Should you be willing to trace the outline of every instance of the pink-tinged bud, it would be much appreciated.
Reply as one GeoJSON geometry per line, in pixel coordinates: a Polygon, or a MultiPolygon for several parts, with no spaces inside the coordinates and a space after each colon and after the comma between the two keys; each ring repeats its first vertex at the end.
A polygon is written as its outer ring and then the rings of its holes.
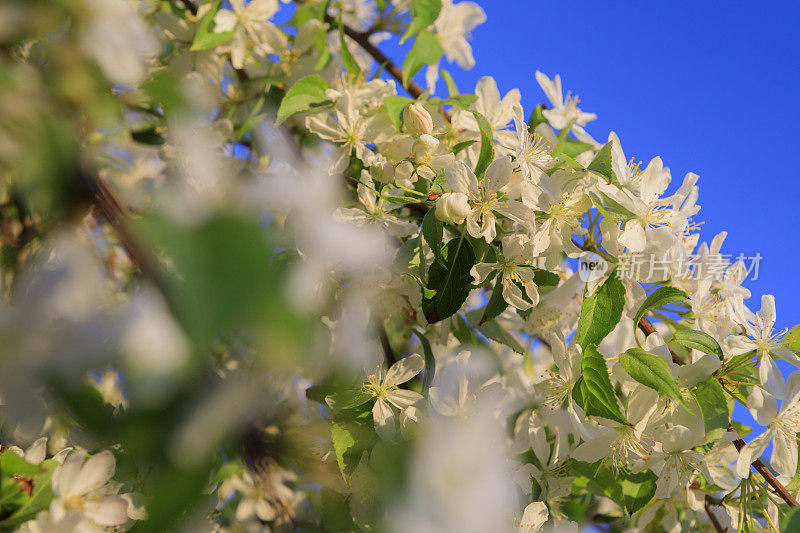
{"type": "Polygon", "coordinates": [[[471,210],[468,202],[468,198],[466,194],[455,192],[450,193],[445,193],[440,196],[436,202],[435,215],[438,219],[444,222],[458,224],[462,223],[471,210]]]}
{"type": "Polygon", "coordinates": [[[403,118],[406,131],[414,137],[418,137],[424,134],[431,134],[433,129],[433,121],[431,116],[424,107],[421,102],[416,102],[407,105],[403,112],[403,118]]]}

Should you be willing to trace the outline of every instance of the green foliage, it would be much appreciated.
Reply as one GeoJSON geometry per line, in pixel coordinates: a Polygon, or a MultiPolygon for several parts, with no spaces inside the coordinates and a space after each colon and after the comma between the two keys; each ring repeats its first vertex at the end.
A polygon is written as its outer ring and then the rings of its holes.
{"type": "Polygon", "coordinates": [[[688,299],[688,295],[683,290],[668,286],[662,286],[652,293],[648,295],[638,310],[634,318],[634,326],[636,327],[642,317],[648,310],[660,308],[672,302],[681,301],[688,299]]]}
{"type": "Polygon", "coordinates": [[[480,150],[475,169],[475,175],[481,180],[486,170],[493,160],[494,156],[493,136],[492,129],[486,118],[477,111],[472,111],[480,130],[480,150]]]}
{"type": "Polygon", "coordinates": [[[582,142],[572,138],[567,137],[560,141],[553,152],[553,155],[564,154],[573,158],[582,153],[593,148],[593,146],[587,143],[582,142]]]}
{"type": "Polygon", "coordinates": [[[5,450],[0,456],[0,530],[7,530],[35,517],[38,512],[47,508],[53,496],[50,484],[50,479],[57,462],[52,459],[46,460],[38,465],[31,465],[18,455],[10,450],[5,450]]]}
{"type": "Polygon", "coordinates": [[[329,87],[328,82],[320,76],[316,75],[309,75],[297,81],[287,92],[283,98],[277,113],[276,123],[281,124],[289,117],[295,114],[312,111],[317,111],[331,106],[331,102],[327,98],[325,92],[329,87]]]}
{"type": "Polygon", "coordinates": [[[403,87],[408,87],[415,74],[425,65],[433,65],[437,63],[442,55],[443,51],[437,37],[429,31],[423,30],[418,33],[413,46],[404,60],[402,70],[403,87]]]}
{"type": "Polygon", "coordinates": [[[591,191],[586,194],[592,201],[593,205],[601,214],[607,218],[618,221],[626,221],[634,217],[632,212],[614,200],[602,193],[598,195],[591,191]]]}
{"type": "Polygon", "coordinates": [[[400,133],[403,129],[403,112],[407,105],[415,102],[413,98],[398,96],[389,96],[384,99],[384,101],[387,113],[392,123],[400,133]]]}
{"type": "Polygon", "coordinates": [[[163,261],[159,276],[160,284],[173,312],[199,346],[205,346],[221,333],[229,331],[232,327],[257,323],[271,325],[279,339],[297,330],[302,325],[293,321],[294,314],[287,309],[285,300],[270,297],[281,290],[279,272],[283,269],[271,252],[272,246],[257,221],[225,215],[217,215],[197,226],[187,227],[156,216],[139,219],[136,225],[142,241],[147,243],[163,261]]]}
{"type": "Polygon", "coordinates": [[[622,471],[617,473],[601,462],[591,464],[574,461],[569,464],[575,472],[579,474],[574,483],[573,488],[584,488],[596,494],[604,496],[617,503],[630,515],[641,509],[650,502],[655,494],[657,477],[649,470],[634,474],[622,471]]]}
{"type": "Polygon", "coordinates": [[[544,106],[542,103],[536,105],[531,114],[528,121],[528,130],[530,134],[534,133],[535,128],[540,124],[548,122],[547,121],[543,114],[544,106]]]}
{"type": "Polygon", "coordinates": [[[612,157],[611,153],[612,147],[612,142],[608,141],[600,150],[586,169],[603,177],[607,182],[612,183],[616,182],[617,178],[614,174],[612,166],[612,157]]]}
{"type": "Polygon", "coordinates": [[[135,141],[143,144],[156,146],[164,144],[166,140],[157,130],[154,126],[147,128],[131,132],[131,138],[135,141]]]}
{"type": "Polygon", "coordinates": [[[503,287],[502,278],[498,276],[491,296],[484,310],[483,316],[480,320],[479,325],[492,320],[503,312],[508,306],[508,305],[503,296],[503,287]]]}
{"type": "Polygon", "coordinates": [[[557,286],[560,280],[558,274],[542,269],[537,268],[534,272],[534,278],[533,280],[536,285],[540,287],[547,286],[557,286]]]}
{"type": "Polygon", "coordinates": [[[435,375],[436,367],[436,360],[428,338],[422,333],[416,330],[415,332],[423,348],[425,364],[424,369],[424,377],[422,385],[423,393],[426,394],[432,383],[435,375]]]}
{"type": "Polygon", "coordinates": [[[429,323],[434,323],[445,319],[457,312],[466,300],[471,288],[472,278],[470,271],[475,262],[475,255],[469,242],[462,236],[447,243],[442,249],[442,254],[445,259],[445,267],[436,262],[432,263],[428,272],[428,288],[436,291],[435,297],[423,299],[422,308],[429,323]]]}
{"type": "Polygon", "coordinates": [[[231,31],[219,33],[213,31],[215,26],[214,21],[216,15],[220,9],[223,0],[217,0],[213,5],[206,13],[200,22],[191,47],[191,51],[199,51],[208,50],[226,43],[233,37],[235,32],[231,31]]]}
{"type": "Polygon", "coordinates": [[[710,377],[704,381],[699,383],[692,389],[692,393],[701,411],[706,431],[706,438],[708,442],[712,442],[722,436],[727,430],[732,412],[732,407],[729,403],[729,400],[718,380],[714,377],[710,377]]]}
{"type": "Polygon", "coordinates": [[[351,78],[355,79],[362,76],[362,70],[347,46],[341,18],[339,19],[339,35],[342,59],[345,67],[351,78]]]}
{"type": "Polygon", "coordinates": [[[445,105],[454,105],[462,108],[463,109],[467,109],[477,100],[477,96],[473,94],[459,94],[450,97],[441,102],[445,105]]]}
{"type": "Polygon", "coordinates": [[[479,141],[474,140],[469,140],[460,142],[455,145],[453,149],[454,156],[458,154],[465,149],[479,141]]]}
{"type": "Polygon", "coordinates": [[[444,79],[446,84],[448,88],[448,92],[450,97],[456,96],[460,94],[459,90],[457,86],[450,73],[445,69],[440,69],[440,76],[444,79]]]}
{"type": "Polygon", "coordinates": [[[796,353],[800,353],[800,325],[796,325],[789,330],[783,338],[781,344],[787,347],[796,353]]]}
{"type": "Polygon", "coordinates": [[[651,501],[656,491],[657,476],[650,470],[637,473],[625,473],[620,476],[620,482],[622,494],[622,500],[623,508],[631,515],[641,509],[651,501]]]}
{"type": "Polygon", "coordinates": [[[682,397],[677,381],[673,375],[666,360],[662,357],[638,348],[632,348],[619,355],[619,362],[629,375],[638,382],[679,403],[691,412],[691,409],[682,397]]]}
{"type": "Polygon", "coordinates": [[[588,344],[583,350],[581,361],[582,376],[583,378],[580,384],[580,396],[582,400],[582,406],[587,416],[598,416],[624,424],[630,424],[620,410],[619,404],[610,379],[605,359],[599,352],[594,344],[588,344]]]}
{"type": "Polygon", "coordinates": [[[689,349],[695,349],[708,354],[715,354],[722,360],[724,356],[721,348],[718,342],[712,337],[704,332],[692,330],[678,330],[673,333],[673,338],[676,342],[689,349]]]}
{"type": "Polygon", "coordinates": [[[596,290],[594,294],[584,298],[581,308],[580,321],[577,336],[577,343],[584,348],[590,344],[599,344],[616,326],[622,315],[625,299],[625,290],[623,284],[613,272],[596,290]]]}
{"type": "Polygon", "coordinates": [[[363,454],[367,450],[375,436],[373,418],[370,410],[362,409],[350,409],[341,411],[333,417],[331,428],[331,440],[340,470],[345,481],[349,483],[350,476],[357,466],[363,454]]]}
{"type": "Polygon", "coordinates": [[[441,0],[412,0],[411,9],[412,19],[406,31],[403,35],[400,41],[401,44],[414,35],[423,30],[435,22],[442,8],[441,0]]]}
{"type": "Polygon", "coordinates": [[[495,321],[489,321],[482,324],[480,322],[483,312],[479,308],[478,310],[469,311],[465,315],[470,324],[480,333],[486,337],[510,348],[514,351],[520,354],[525,354],[525,350],[521,344],[515,339],[515,337],[504,328],[500,327],[495,321]]]}
{"type": "Polygon", "coordinates": [[[422,222],[421,230],[426,242],[431,249],[435,259],[441,267],[446,267],[445,260],[442,253],[442,242],[444,233],[443,222],[436,217],[434,209],[430,209],[425,215],[422,222]]]}

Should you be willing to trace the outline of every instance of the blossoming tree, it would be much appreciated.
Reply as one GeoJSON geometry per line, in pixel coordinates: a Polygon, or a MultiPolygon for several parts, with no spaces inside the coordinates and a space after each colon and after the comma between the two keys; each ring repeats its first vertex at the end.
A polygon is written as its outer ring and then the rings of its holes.
{"type": "Polygon", "coordinates": [[[797,333],[775,332],[775,301],[768,295],[753,307],[747,288],[748,262],[719,254],[725,233],[699,244],[697,175],[689,174],[670,190],[671,173],[658,156],[645,165],[627,159],[615,132],[599,143],[583,127],[597,116],[583,111],[558,77],[534,72],[547,101],[524,111],[518,89],[503,94],[492,77],[483,77],[472,91],[458,90],[447,67],[473,68],[470,32],[486,19],[477,3],[446,0],[40,0],[0,2],[0,232],[3,303],[0,309],[0,531],[356,531],[423,532],[572,531],[591,523],[609,531],[797,531],[800,373],[781,372],[777,360],[799,366],[797,333]],[[731,419],[737,402],[749,409],[759,426],[750,428],[731,419]],[[405,57],[388,57],[397,41],[411,43],[405,57]]]}

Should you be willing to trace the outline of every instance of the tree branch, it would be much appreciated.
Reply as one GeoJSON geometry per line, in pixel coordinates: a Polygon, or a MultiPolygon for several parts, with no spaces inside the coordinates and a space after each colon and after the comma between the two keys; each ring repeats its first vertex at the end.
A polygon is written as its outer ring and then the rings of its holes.
{"type": "MultiPolygon", "coordinates": [[[[402,70],[396,65],[379,49],[369,41],[370,33],[358,31],[342,23],[342,29],[345,35],[354,40],[358,45],[378,62],[391,75],[403,86],[403,77],[402,70]]],[[[424,90],[417,84],[414,81],[410,81],[407,90],[415,99],[423,94],[424,90]]],[[[332,25],[338,25],[339,21],[329,14],[325,12],[324,21],[332,25]]]]}
{"type": "MultiPolygon", "coordinates": [[[[751,465],[786,503],[792,507],[798,506],[798,503],[794,496],[781,484],[770,470],[760,459],[756,459],[751,465]]],[[[638,324],[639,329],[645,333],[645,335],[655,332],[655,329],[646,317],[642,317],[638,324]]],[[[684,365],[686,364],[672,349],[668,347],[674,362],[679,365],[684,365]]],[[[745,446],[745,442],[740,437],[733,441],[733,443],[739,452],[745,446]]],[[[729,424],[727,430],[730,432],[737,433],[734,427],[729,424]]]]}
{"type": "Polygon", "coordinates": [[[725,533],[728,529],[723,527],[716,516],[711,508],[708,497],[707,496],[704,502],[704,507],[706,512],[709,517],[710,521],[714,528],[718,533],[725,533]]]}

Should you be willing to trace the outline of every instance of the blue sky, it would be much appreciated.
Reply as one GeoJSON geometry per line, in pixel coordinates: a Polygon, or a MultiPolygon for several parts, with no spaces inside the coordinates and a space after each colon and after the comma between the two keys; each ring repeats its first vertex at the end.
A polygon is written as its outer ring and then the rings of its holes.
{"type": "Polygon", "coordinates": [[[488,20],[472,33],[476,67],[463,73],[454,64],[450,70],[462,91],[473,88],[480,76],[493,75],[502,93],[519,87],[526,112],[546,99],[533,78],[537,68],[551,77],[560,73],[564,89],[580,95],[582,108],[599,116],[586,129],[602,142],[610,130],[618,132],[626,155],[646,162],[660,154],[678,185],[689,170],[700,175],[701,239],[710,241],[719,231],[728,231],[723,253],[762,254],[759,279],[745,284],[753,292],[750,308],[759,309],[761,294],[775,294],[779,328],[800,324],[800,252],[796,249],[800,177],[794,167],[800,139],[800,100],[796,97],[800,83],[799,39],[795,24],[800,16],[800,2],[733,1],[722,4],[711,2],[588,2],[543,3],[528,0],[480,1],[488,20]]]}

